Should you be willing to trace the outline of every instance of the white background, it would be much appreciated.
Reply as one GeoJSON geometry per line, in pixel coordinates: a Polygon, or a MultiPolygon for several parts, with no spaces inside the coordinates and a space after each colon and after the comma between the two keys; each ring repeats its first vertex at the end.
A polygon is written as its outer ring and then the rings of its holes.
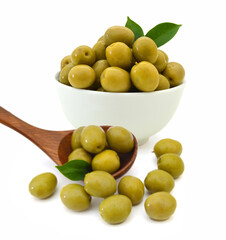
{"type": "Polygon", "coordinates": [[[176,182],[173,194],[177,200],[178,205],[175,214],[166,222],[156,222],[149,219],[144,210],[144,200],[148,195],[146,191],[142,204],[132,208],[132,213],[123,224],[113,226],[103,222],[98,212],[99,199],[94,199],[90,210],[80,213],[69,211],[62,204],[59,197],[60,189],[70,181],[63,177],[57,170],[54,163],[38,148],[22,136],[0,123],[0,219],[1,223],[0,238],[5,240],[14,239],[67,239],[71,238],[86,239],[90,237],[94,239],[139,238],[143,237],[153,239],[195,239],[206,238],[225,239],[225,220],[226,208],[225,185],[226,181],[225,172],[226,163],[225,150],[225,103],[226,97],[225,56],[226,52],[225,15],[224,1],[178,1],[174,0],[168,1],[69,1],[41,1],[9,0],[0,2],[0,105],[28,123],[44,129],[55,130],[73,129],[64,116],[59,102],[54,83],[54,75],[59,69],[61,59],[72,52],[76,47],[83,44],[92,46],[108,27],[115,25],[124,25],[128,16],[142,26],[145,33],[160,22],[172,22],[183,25],[176,36],[162,48],[169,55],[170,61],[178,61],[185,67],[187,84],[178,110],[168,125],[141,147],[134,165],[128,173],[136,176],[143,180],[148,172],[156,168],[156,160],[152,152],[153,145],[161,138],[170,137],[182,142],[184,149],[182,155],[185,165],[185,172],[176,182]],[[28,184],[35,175],[47,171],[53,172],[58,177],[58,187],[53,197],[41,201],[33,198],[28,191],[28,184]]]}

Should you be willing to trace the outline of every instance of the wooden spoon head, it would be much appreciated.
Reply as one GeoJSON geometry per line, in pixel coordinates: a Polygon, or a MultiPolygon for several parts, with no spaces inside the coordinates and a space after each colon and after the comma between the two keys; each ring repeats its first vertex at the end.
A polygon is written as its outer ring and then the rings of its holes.
{"type": "MultiPolygon", "coordinates": [[[[124,154],[118,153],[118,154],[120,158],[120,167],[116,172],[111,175],[116,179],[120,177],[126,173],[132,166],[136,158],[138,149],[138,144],[136,139],[134,135],[133,134],[134,142],[134,147],[132,151],[128,153],[124,154]]],[[[62,165],[64,164],[68,161],[68,157],[71,152],[72,152],[71,143],[71,139],[73,131],[74,130],[70,131],[62,138],[62,139],[59,145],[58,151],[58,155],[60,160],[60,164],[58,165],[62,165]]],[[[112,126],[101,126],[105,132],[112,126]]]]}

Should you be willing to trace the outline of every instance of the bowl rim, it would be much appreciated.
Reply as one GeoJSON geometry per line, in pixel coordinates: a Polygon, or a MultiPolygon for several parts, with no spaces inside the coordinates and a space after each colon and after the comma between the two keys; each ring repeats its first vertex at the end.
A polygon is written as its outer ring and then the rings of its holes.
{"type": "Polygon", "coordinates": [[[87,89],[81,89],[75,88],[71,86],[64,84],[59,81],[59,77],[60,71],[55,74],[55,80],[59,86],[64,87],[62,88],[70,89],[75,92],[79,92],[86,91],[84,92],[96,95],[94,94],[102,95],[100,94],[107,95],[111,95],[113,94],[118,96],[123,95],[123,96],[127,95],[131,96],[136,95],[142,96],[143,95],[155,95],[162,94],[174,91],[178,90],[176,89],[184,88],[185,84],[186,84],[186,80],[183,80],[183,81],[180,85],[167,89],[155,91],[149,92],[111,92],[99,91],[87,89]]]}

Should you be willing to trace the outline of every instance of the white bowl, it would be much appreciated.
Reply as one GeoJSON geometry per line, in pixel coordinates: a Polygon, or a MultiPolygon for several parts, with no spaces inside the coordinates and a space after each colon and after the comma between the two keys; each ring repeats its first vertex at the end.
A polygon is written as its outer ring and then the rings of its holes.
{"type": "Polygon", "coordinates": [[[174,114],[179,104],[184,88],[185,83],[170,89],[152,92],[139,92],[117,93],[106,92],[78,89],[63,84],[58,81],[59,77],[59,72],[56,76],[56,85],[63,111],[66,117],[75,129],[81,126],[94,125],[102,125],[120,126],[124,127],[132,132],[138,140],[138,144],[141,145],[147,141],[149,137],[155,134],[165,127],[174,114]]]}

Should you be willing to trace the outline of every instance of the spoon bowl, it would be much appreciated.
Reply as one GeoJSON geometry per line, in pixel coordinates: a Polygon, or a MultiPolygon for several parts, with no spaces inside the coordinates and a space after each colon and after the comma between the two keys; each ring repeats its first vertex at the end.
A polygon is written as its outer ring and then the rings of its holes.
{"type": "MultiPolygon", "coordinates": [[[[35,144],[41,149],[58,165],[62,165],[67,162],[68,156],[72,152],[71,143],[71,137],[74,130],[62,131],[54,131],[41,129],[31,125],[23,121],[15,116],[11,113],[4,109],[5,108],[0,107],[0,123],[1,123],[9,127],[18,132],[27,138],[35,144]]],[[[136,139],[133,134],[134,140],[134,149],[130,153],[124,154],[119,154],[120,160],[120,168],[116,172],[112,174],[114,178],[118,178],[125,174],[129,170],[133,164],[136,158],[138,149],[138,144],[136,139]]],[[[111,126],[101,126],[105,132],[111,126]]]]}

